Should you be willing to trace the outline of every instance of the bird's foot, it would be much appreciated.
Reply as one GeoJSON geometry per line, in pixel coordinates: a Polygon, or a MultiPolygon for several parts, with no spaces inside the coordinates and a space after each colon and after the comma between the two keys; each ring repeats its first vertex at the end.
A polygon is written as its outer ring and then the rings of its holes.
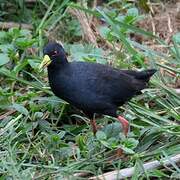
{"type": "Polygon", "coordinates": [[[93,120],[90,120],[90,122],[92,129],[94,135],[95,135],[98,129],[98,127],[96,123],[95,119],[91,119],[93,120]]]}
{"type": "Polygon", "coordinates": [[[118,116],[117,118],[122,125],[122,128],[125,136],[127,137],[127,136],[129,129],[129,122],[124,118],[122,116],[118,116]]]}
{"type": "MultiPolygon", "coordinates": [[[[126,138],[129,130],[129,123],[126,119],[121,116],[118,116],[117,118],[122,125],[123,132],[125,136],[126,138]]],[[[116,154],[117,158],[120,157],[124,156],[122,155],[124,154],[122,149],[120,148],[116,150],[116,154]]]]}
{"type": "Polygon", "coordinates": [[[92,120],[90,120],[90,122],[94,136],[95,136],[98,130],[102,128],[103,127],[96,124],[96,120],[94,119],[92,120]]]}

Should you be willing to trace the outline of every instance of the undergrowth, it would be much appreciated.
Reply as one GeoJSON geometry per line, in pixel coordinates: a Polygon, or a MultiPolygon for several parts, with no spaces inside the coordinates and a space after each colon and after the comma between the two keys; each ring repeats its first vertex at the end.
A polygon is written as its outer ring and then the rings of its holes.
{"type": "MultiPolygon", "coordinates": [[[[1,20],[9,20],[11,16],[14,21],[29,22],[34,25],[33,31],[15,28],[0,31],[0,126],[0,173],[1,179],[62,179],[66,178],[73,179],[73,174],[81,172],[86,173],[91,176],[118,169],[135,166],[136,172],[132,178],[135,179],[144,178],[148,179],[152,177],[161,178],[177,178],[180,171],[179,167],[173,163],[171,168],[164,167],[160,170],[146,171],[142,173],[142,163],[163,158],[168,158],[180,152],[180,131],[179,120],[180,98],[175,88],[175,84],[178,80],[180,71],[180,33],[173,35],[171,47],[161,39],[151,33],[136,27],[136,22],[143,18],[134,4],[124,1],[118,6],[122,8],[116,8],[115,3],[111,3],[94,10],[84,8],[67,0],[61,1],[47,1],[39,0],[33,8],[24,7],[23,1],[9,2],[10,7],[21,8],[22,14],[17,14],[9,10],[8,12],[2,11],[1,20]],[[144,90],[142,95],[137,96],[119,109],[119,113],[129,120],[131,129],[127,138],[122,135],[120,124],[115,119],[107,116],[97,117],[97,123],[103,127],[94,136],[87,118],[83,113],[62,100],[54,96],[49,87],[47,80],[47,71],[40,72],[38,67],[42,59],[42,48],[47,42],[47,33],[51,33],[55,27],[59,30],[56,32],[57,40],[62,40],[70,61],[71,60],[90,61],[106,64],[110,63],[118,68],[139,69],[156,68],[158,71],[151,81],[148,89],[144,90]],[[105,22],[98,27],[101,37],[111,44],[113,49],[108,48],[100,44],[99,48],[95,48],[92,44],[82,41],[82,34],[79,22],[67,12],[67,8],[74,8],[79,9],[105,22]],[[139,34],[163,46],[167,53],[158,52],[130,38],[130,33],[139,34]],[[123,148],[126,158],[114,158],[116,148],[123,148]]],[[[1,4],[2,9],[7,4],[1,4]]]]}

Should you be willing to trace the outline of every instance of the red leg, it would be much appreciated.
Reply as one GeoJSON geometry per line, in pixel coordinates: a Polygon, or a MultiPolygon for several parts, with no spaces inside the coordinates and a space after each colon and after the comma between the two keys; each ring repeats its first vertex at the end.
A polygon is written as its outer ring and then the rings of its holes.
{"type": "Polygon", "coordinates": [[[120,122],[122,125],[123,131],[125,135],[126,136],[127,136],[129,128],[129,122],[124,118],[122,116],[118,116],[117,118],[120,122]]]}
{"type": "Polygon", "coordinates": [[[95,135],[97,131],[97,125],[95,119],[91,120],[90,119],[90,123],[94,134],[95,135]]]}
{"type": "MultiPolygon", "coordinates": [[[[121,116],[118,116],[117,118],[122,125],[123,133],[124,131],[125,136],[127,136],[129,128],[129,123],[126,119],[121,116]]],[[[123,151],[120,147],[118,150],[117,148],[117,157],[121,157],[123,155],[123,151]]]]}

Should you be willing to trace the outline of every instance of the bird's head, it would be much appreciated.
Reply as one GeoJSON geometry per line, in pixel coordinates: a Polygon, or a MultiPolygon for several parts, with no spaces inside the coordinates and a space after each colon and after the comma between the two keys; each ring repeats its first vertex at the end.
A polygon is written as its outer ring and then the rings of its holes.
{"type": "Polygon", "coordinates": [[[57,66],[58,64],[62,64],[66,62],[67,62],[66,55],[66,54],[63,47],[59,43],[53,42],[54,43],[49,43],[44,47],[43,52],[44,56],[43,60],[40,65],[39,68],[40,69],[44,68],[50,65],[54,65],[53,64],[57,66]]]}

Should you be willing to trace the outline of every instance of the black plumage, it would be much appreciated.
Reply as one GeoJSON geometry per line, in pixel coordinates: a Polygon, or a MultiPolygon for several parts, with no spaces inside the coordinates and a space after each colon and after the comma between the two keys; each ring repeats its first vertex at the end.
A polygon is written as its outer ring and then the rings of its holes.
{"type": "Polygon", "coordinates": [[[121,70],[105,65],[95,63],[85,62],[68,62],[63,48],[60,44],[54,43],[49,43],[44,49],[44,55],[48,55],[52,61],[48,65],[48,73],[49,83],[51,88],[55,95],[59,97],[80,109],[92,120],[94,113],[102,114],[111,116],[118,117],[116,113],[118,106],[122,105],[129,100],[134,96],[141,93],[141,90],[147,87],[147,84],[150,78],[156,71],[155,69],[145,70],[140,72],[136,71],[128,70],[121,70]]]}

